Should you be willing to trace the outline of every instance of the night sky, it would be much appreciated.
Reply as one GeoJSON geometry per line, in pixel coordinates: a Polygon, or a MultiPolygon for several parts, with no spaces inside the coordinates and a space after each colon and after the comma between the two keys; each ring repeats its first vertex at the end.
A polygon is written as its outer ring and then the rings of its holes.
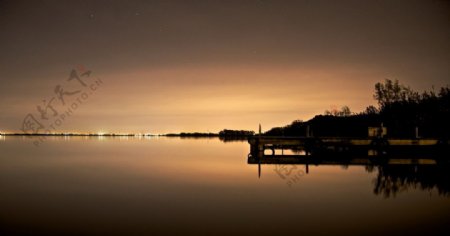
{"type": "Polygon", "coordinates": [[[251,1],[37,1],[0,1],[0,131],[13,132],[20,131],[25,117],[30,114],[46,128],[53,123],[54,131],[93,132],[134,132],[157,133],[190,131],[215,132],[225,128],[257,130],[259,122],[264,129],[287,124],[296,119],[306,120],[325,111],[347,105],[355,112],[360,112],[367,106],[376,104],[372,96],[375,83],[387,79],[396,79],[418,91],[450,85],[450,1],[444,1],[251,1]],[[74,102],[78,105],[68,116],[67,111],[74,102]],[[41,115],[38,106],[47,111],[45,120],[41,115]],[[65,106],[57,95],[63,90],[65,106]],[[51,100],[54,110],[45,105],[51,100]],[[70,76],[73,69],[79,78],[70,76]],[[61,115],[66,113],[67,118],[61,119],[61,115]]]}

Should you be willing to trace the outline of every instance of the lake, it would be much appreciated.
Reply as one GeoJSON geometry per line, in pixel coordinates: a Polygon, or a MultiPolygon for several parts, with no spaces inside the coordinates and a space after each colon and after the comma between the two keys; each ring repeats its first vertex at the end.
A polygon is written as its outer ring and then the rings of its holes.
{"type": "Polygon", "coordinates": [[[122,137],[48,137],[40,147],[35,147],[29,137],[1,136],[0,141],[0,235],[172,235],[176,234],[195,235],[278,235],[282,234],[295,235],[305,234],[310,235],[377,235],[394,234],[423,235],[441,232],[450,233],[450,183],[448,167],[432,165],[420,166],[372,166],[308,165],[308,172],[305,165],[253,165],[246,163],[250,147],[247,142],[223,142],[218,139],[188,139],[161,137],[140,138],[122,137]]]}

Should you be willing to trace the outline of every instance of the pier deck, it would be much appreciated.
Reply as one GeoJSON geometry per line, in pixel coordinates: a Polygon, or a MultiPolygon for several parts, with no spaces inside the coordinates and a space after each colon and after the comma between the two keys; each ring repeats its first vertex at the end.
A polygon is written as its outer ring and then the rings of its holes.
{"type": "Polygon", "coordinates": [[[442,155],[448,153],[449,149],[449,144],[448,140],[432,139],[406,139],[384,138],[372,137],[364,138],[310,137],[276,137],[256,135],[248,139],[250,146],[250,152],[249,156],[256,157],[268,156],[265,153],[266,150],[271,150],[271,156],[280,156],[275,154],[275,150],[300,150],[304,152],[306,156],[311,155],[322,156],[332,154],[333,156],[352,155],[381,155],[392,154],[398,157],[405,156],[410,157],[419,154],[437,154],[442,155]]]}

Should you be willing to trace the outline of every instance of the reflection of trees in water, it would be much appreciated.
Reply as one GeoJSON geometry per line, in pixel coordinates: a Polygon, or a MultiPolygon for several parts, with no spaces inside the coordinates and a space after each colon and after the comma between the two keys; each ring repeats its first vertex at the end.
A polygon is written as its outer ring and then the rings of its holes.
{"type": "Polygon", "coordinates": [[[369,172],[373,172],[374,170],[378,170],[377,176],[374,180],[374,193],[377,195],[382,195],[387,198],[396,196],[396,194],[412,188],[430,191],[436,189],[439,195],[450,196],[450,165],[387,165],[385,166],[369,166],[365,168],[369,172]]]}
{"type": "Polygon", "coordinates": [[[219,136],[219,139],[223,142],[227,143],[228,142],[244,142],[248,141],[248,137],[243,137],[235,136],[237,137],[227,136],[219,136]]]}

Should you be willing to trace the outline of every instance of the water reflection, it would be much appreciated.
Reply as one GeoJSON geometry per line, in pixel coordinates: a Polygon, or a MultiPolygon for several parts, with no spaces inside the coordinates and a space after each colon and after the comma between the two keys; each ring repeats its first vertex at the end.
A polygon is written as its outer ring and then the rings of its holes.
{"type": "Polygon", "coordinates": [[[306,158],[291,156],[293,157],[279,157],[265,156],[261,158],[255,158],[249,155],[248,160],[248,164],[258,164],[258,178],[261,178],[262,172],[261,165],[274,165],[273,170],[281,179],[286,180],[288,186],[292,186],[299,178],[309,173],[309,167],[312,165],[318,168],[328,165],[335,166],[339,166],[343,169],[348,169],[349,165],[358,166],[363,166],[368,173],[375,173],[376,177],[372,180],[374,195],[380,195],[386,198],[395,197],[399,193],[406,192],[411,189],[425,191],[437,191],[438,195],[450,197],[450,165],[447,163],[438,163],[431,159],[388,159],[394,164],[386,164],[380,165],[366,164],[374,161],[366,157],[357,159],[351,158],[344,159],[341,161],[328,157],[327,159],[310,157],[306,158]]]}
{"type": "MultiPolygon", "coordinates": [[[[415,184],[416,188],[409,187],[408,191],[398,191],[398,197],[394,198],[391,190],[388,200],[382,198],[384,190],[374,194],[375,183],[382,165],[351,164],[357,160],[329,165],[324,160],[319,163],[283,163],[276,173],[273,166],[264,162],[248,165],[248,142],[222,142],[218,138],[208,139],[152,138],[148,139],[107,137],[103,139],[75,137],[69,139],[59,138],[50,138],[37,149],[28,138],[8,137],[0,146],[0,235],[236,235],[293,235],[381,235],[390,234],[427,235],[437,232],[448,231],[450,200],[444,179],[438,184],[439,176],[426,181],[420,175],[421,169],[414,173],[419,175],[415,177],[408,176],[405,181],[387,169],[382,170],[383,178],[414,186],[414,181],[420,180],[428,184],[415,184]],[[440,195],[426,193],[420,186],[443,189],[440,195]],[[257,168],[262,175],[258,179],[257,168]]],[[[448,169],[442,170],[429,170],[429,172],[444,172],[448,169]]],[[[393,184],[380,184],[380,189],[393,184]]]]}
{"type": "Polygon", "coordinates": [[[419,189],[425,191],[437,190],[438,194],[450,197],[450,165],[385,165],[383,166],[367,166],[366,169],[369,172],[377,171],[377,176],[373,182],[374,188],[373,192],[377,195],[381,195],[387,198],[394,197],[398,194],[409,190],[410,189],[419,189]]]}

